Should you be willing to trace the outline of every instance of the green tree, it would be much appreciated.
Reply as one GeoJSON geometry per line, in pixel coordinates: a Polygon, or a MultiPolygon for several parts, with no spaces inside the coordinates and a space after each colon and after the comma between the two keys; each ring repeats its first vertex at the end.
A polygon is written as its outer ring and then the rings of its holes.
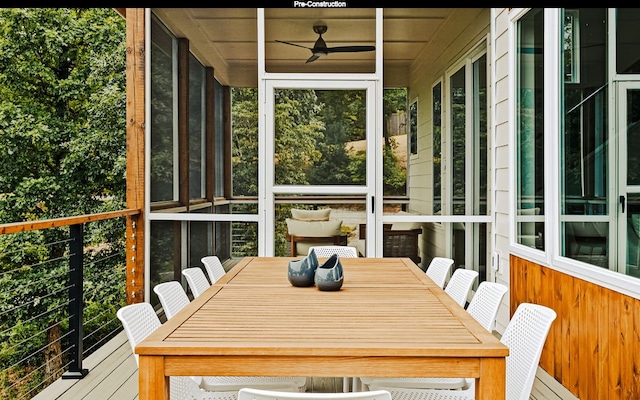
{"type": "MultiPolygon", "coordinates": [[[[275,117],[274,161],[277,184],[304,184],[308,182],[307,175],[321,155],[317,147],[323,136],[323,125],[318,116],[319,108],[314,90],[277,90],[275,98],[275,117]]],[[[235,196],[258,196],[258,131],[257,90],[252,88],[234,88],[232,92],[232,122],[233,192],[235,196]]],[[[276,216],[275,255],[286,255],[286,243],[285,239],[286,227],[284,219],[289,213],[290,205],[277,204],[275,212],[276,216]]],[[[244,244],[241,249],[244,255],[258,253],[250,244],[257,243],[257,233],[254,225],[235,224],[234,231],[243,238],[244,244]]],[[[236,212],[256,212],[249,206],[245,209],[236,208],[236,212]]]]}
{"type": "MultiPolygon", "coordinates": [[[[383,159],[383,193],[386,195],[406,195],[406,167],[399,162],[396,152],[398,146],[396,142],[390,139],[387,129],[386,121],[395,113],[402,113],[406,111],[406,89],[385,89],[383,94],[384,124],[383,134],[384,136],[383,159]]],[[[366,184],[366,155],[365,151],[359,151],[351,156],[351,160],[348,166],[349,173],[353,182],[362,185],[366,184]]]]}
{"type": "Polygon", "coordinates": [[[232,188],[234,196],[258,196],[258,109],[257,90],[252,88],[234,88],[232,91],[232,110],[231,114],[233,131],[232,140],[232,188]]]}
{"type": "MultiPolygon", "coordinates": [[[[0,9],[0,165],[0,223],[35,220],[93,213],[124,208],[126,127],[125,118],[125,20],[111,9],[80,9],[46,8],[10,9],[0,9]]],[[[68,266],[64,260],[48,269],[32,268],[38,261],[62,259],[67,248],[63,239],[69,235],[61,230],[48,229],[27,234],[0,236],[0,267],[5,273],[0,281],[0,302],[5,310],[19,310],[4,314],[0,320],[0,361],[3,366],[11,365],[36,349],[59,342],[61,314],[66,308],[54,311],[61,300],[51,296],[66,285],[68,266]],[[23,250],[19,253],[6,251],[20,244],[23,250]],[[28,336],[28,345],[15,346],[28,336]],[[41,314],[47,317],[26,319],[41,314]],[[38,332],[46,332],[43,338],[38,332]]],[[[112,287],[91,267],[93,259],[103,259],[109,253],[120,254],[119,260],[124,260],[124,226],[122,222],[97,225],[86,230],[85,243],[109,243],[85,256],[85,284],[97,290],[85,298],[85,311],[108,307],[115,316],[117,290],[123,294],[124,287],[112,287]]],[[[58,378],[36,370],[27,378],[35,385],[58,378]]],[[[10,397],[29,388],[13,387],[5,394],[10,397]]],[[[60,370],[51,367],[46,373],[59,374],[60,370]]],[[[47,365],[59,354],[52,354],[47,365]]],[[[26,372],[13,371],[17,376],[26,372]]]]}
{"type": "Polygon", "coordinates": [[[383,132],[384,138],[383,161],[383,166],[384,184],[383,191],[385,195],[406,195],[406,165],[401,165],[396,154],[397,143],[390,139],[386,121],[394,114],[401,114],[406,112],[407,100],[406,88],[396,88],[394,89],[385,89],[383,93],[383,107],[384,117],[383,132]]]}
{"type": "Polygon", "coordinates": [[[321,111],[323,105],[318,102],[315,90],[301,90],[281,89],[276,91],[275,98],[275,111],[274,115],[275,127],[275,136],[274,140],[275,152],[274,156],[275,170],[275,183],[280,185],[295,184],[308,184],[308,174],[322,155],[318,148],[318,143],[324,140],[324,125],[318,115],[321,111]]]}
{"type": "Polygon", "coordinates": [[[348,167],[351,162],[351,157],[347,143],[366,139],[366,123],[365,90],[319,90],[315,91],[322,106],[322,112],[320,116],[326,127],[324,139],[316,144],[322,156],[308,174],[310,183],[317,185],[327,185],[336,184],[347,185],[360,183],[358,177],[351,174],[348,167]]]}

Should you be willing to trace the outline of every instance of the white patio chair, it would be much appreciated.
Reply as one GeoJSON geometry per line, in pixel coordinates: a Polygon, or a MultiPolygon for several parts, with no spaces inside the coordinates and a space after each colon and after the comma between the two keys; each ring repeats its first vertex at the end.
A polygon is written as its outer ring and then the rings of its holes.
{"type": "Polygon", "coordinates": [[[214,255],[210,256],[201,257],[201,261],[205,267],[210,280],[212,284],[222,277],[226,274],[226,272],[221,262],[217,256],[214,255]]]}
{"type": "MultiPolygon", "coordinates": [[[[152,306],[148,303],[144,302],[128,305],[120,308],[117,313],[117,317],[121,322],[126,333],[137,364],[139,364],[138,356],[135,352],[135,346],[161,326],[161,322],[152,306]]],[[[175,377],[170,377],[170,396],[171,400],[237,400],[237,391],[213,392],[206,391],[198,387],[201,381],[201,377],[185,377],[177,376],[175,377]]]]}
{"type": "Polygon", "coordinates": [[[444,288],[446,282],[449,277],[451,269],[454,263],[453,259],[441,257],[434,257],[431,261],[428,268],[427,267],[426,273],[434,282],[442,288],[444,288]]]}
{"type": "Polygon", "coordinates": [[[196,298],[209,288],[211,285],[203,271],[200,267],[191,267],[182,270],[182,275],[186,278],[189,288],[192,293],[194,298],[196,298]]]}
{"type": "Polygon", "coordinates": [[[466,305],[469,293],[474,283],[477,279],[479,274],[478,271],[460,268],[455,270],[444,290],[448,293],[450,297],[454,299],[463,309],[466,305]]]}
{"type": "Polygon", "coordinates": [[[508,290],[507,286],[494,282],[483,281],[479,285],[467,308],[467,312],[473,316],[481,325],[491,332],[493,331],[498,310],[501,304],[503,298],[508,290]]]}
{"type": "MultiPolygon", "coordinates": [[[[309,248],[308,254],[310,254],[312,250],[314,250],[318,258],[326,258],[330,257],[334,254],[336,254],[341,258],[358,258],[358,251],[356,247],[346,246],[334,246],[329,245],[325,246],[313,246],[309,248]]],[[[356,378],[352,378],[345,377],[343,380],[343,392],[349,392],[349,388],[353,380],[354,383],[356,378]]]]}
{"type": "Polygon", "coordinates": [[[347,246],[313,246],[309,248],[309,254],[313,248],[318,258],[327,258],[333,255],[333,254],[337,254],[340,258],[358,258],[358,252],[355,247],[347,246]]]}
{"type": "MultiPolygon", "coordinates": [[[[480,283],[476,292],[466,310],[486,329],[491,332],[493,330],[498,310],[501,304],[502,300],[508,289],[505,285],[493,282],[484,281],[480,283]]],[[[429,377],[421,378],[367,378],[363,377],[359,379],[365,391],[373,384],[382,387],[395,387],[414,388],[437,389],[464,389],[467,385],[467,381],[463,378],[433,378],[429,377]]]]}
{"type": "MultiPolygon", "coordinates": [[[[500,341],[509,348],[509,354],[506,358],[506,399],[513,400],[529,400],[542,350],[552,323],[556,319],[557,315],[555,311],[545,306],[528,303],[523,303],[517,308],[500,341]]],[[[460,390],[446,390],[390,387],[379,386],[375,383],[369,386],[369,390],[388,390],[394,400],[466,400],[475,398],[475,380],[469,378],[467,388],[460,390]]]]}
{"type": "Polygon", "coordinates": [[[238,400],[391,400],[390,393],[385,390],[361,392],[331,393],[295,393],[264,390],[260,390],[249,388],[244,388],[239,390],[238,395],[238,400]]]}
{"type": "Polygon", "coordinates": [[[164,311],[167,320],[171,318],[187,305],[190,303],[187,293],[184,290],[181,283],[177,281],[170,281],[161,283],[154,286],[153,291],[156,293],[164,311]]]}
{"type": "MultiPolygon", "coordinates": [[[[306,390],[308,380],[304,377],[269,377],[229,376],[203,376],[200,385],[204,389],[208,391],[236,391],[243,387],[247,387],[267,389],[274,389],[286,391],[297,391],[302,392],[306,390]]],[[[161,283],[156,285],[153,290],[157,294],[168,320],[190,303],[189,299],[181,284],[176,281],[170,281],[161,283]]]]}

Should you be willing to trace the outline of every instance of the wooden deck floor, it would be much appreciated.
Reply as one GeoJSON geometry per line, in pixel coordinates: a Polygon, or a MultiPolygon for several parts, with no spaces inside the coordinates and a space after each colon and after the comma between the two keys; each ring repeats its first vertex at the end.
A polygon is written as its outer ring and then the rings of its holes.
{"type": "MultiPolygon", "coordinates": [[[[89,369],[89,374],[81,380],[67,379],[59,379],[42,392],[34,397],[33,400],[105,400],[109,399],[118,400],[136,400],[138,396],[138,378],[136,362],[124,332],[116,337],[83,362],[83,367],[89,369]]],[[[577,400],[570,392],[551,377],[543,370],[539,368],[530,399],[535,400],[577,400]]],[[[342,391],[342,378],[333,379],[329,378],[320,379],[316,378],[312,380],[309,390],[317,392],[342,391]]]]}

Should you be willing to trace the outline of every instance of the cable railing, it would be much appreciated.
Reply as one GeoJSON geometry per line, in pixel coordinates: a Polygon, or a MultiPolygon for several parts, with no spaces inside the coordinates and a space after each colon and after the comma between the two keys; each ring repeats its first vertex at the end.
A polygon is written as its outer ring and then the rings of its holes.
{"type": "Polygon", "coordinates": [[[121,211],[43,221],[35,221],[0,225],[0,398],[30,399],[58,379],[80,379],[89,372],[83,365],[83,360],[102,346],[123,329],[116,316],[117,309],[126,304],[126,217],[139,214],[139,210],[121,210],[121,211]]]}

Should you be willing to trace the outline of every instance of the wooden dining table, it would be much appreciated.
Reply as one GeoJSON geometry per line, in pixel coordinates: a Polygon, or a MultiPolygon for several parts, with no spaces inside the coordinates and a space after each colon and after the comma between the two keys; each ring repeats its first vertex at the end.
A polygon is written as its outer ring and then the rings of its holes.
{"type": "Polygon", "coordinates": [[[382,377],[455,377],[476,378],[476,399],[492,400],[505,398],[505,371],[508,348],[486,330],[408,258],[340,258],[344,272],[344,283],[339,291],[321,291],[314,287],[294,287],[288,282],[287,266],[292,257],[246,257],[190,304],[136,346],[135,351],[139,356],[139,400],[169,399],[169,376],[298,376],[321,377],[351,376],[382,377]]]}

